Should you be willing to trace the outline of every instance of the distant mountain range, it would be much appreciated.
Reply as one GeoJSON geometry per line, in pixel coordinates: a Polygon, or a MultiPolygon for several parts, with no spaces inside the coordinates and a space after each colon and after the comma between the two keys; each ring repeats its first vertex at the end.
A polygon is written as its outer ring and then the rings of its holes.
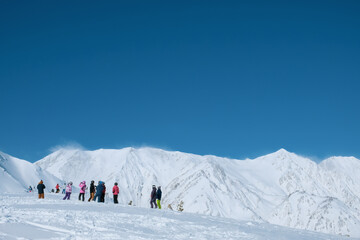
{"type": "Polygon", "coordinates": [[[46,189],[50,191],[56,184],[56,183],[61,181],[52,174],[43,169],[38,166],[27,161],[16,158],[2,152],[0,152],[0,192],[4,193],[14,193],[23,192],[28,190],[29,186],[36,187],[40,180],[43,180],[45,183],[46,189]]]}
{"type": "Polygon", "coordinates": [[[105,181],[109,194],[115,181],[119,184],[120,191],[119,202],[125,204],[131,201],[135,206],[150,207],[149,200],[152,185],[162,186],[163,194],[162,204],[165,209],[170,204],[174,210],[182,200],[184,204],[184,211],[238,219],[266,222],[295,228],[360,237],[360,160],[353,157],[333,157],[325,160],[318,164],[308,159],[282,149],[274,153],[254,159],[237,160],[212,156],[202,156],[179,152],[174,152],[151,148],[126,148],[117,150],[103,149],[92,151],[72,149],[60,149],[34,164],[0,153],[0,166],[5,173],[1,175],[1,191],[11,191],[14,185],[14,191],[18,191],[27,186],[28,182],[43,178],[55,187],[57,179],[74,182],[75,186],[82,181],[99,180],[105,181]],[[20,169],[30,169],[31,177],[27,178],[28,172],[20,169]],[[2,187],[4,181],[7,188],[2,187]]]}

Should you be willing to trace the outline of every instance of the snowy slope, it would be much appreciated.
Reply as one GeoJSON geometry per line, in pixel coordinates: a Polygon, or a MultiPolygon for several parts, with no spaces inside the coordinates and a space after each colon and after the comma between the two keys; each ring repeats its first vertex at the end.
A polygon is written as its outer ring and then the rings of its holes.
{"type": "Polygon", "coordinates": [[[33,164],[24,160],[19,159],[11,156],[7,154],[0,152],[0,192],[6,192],[13,193],[26,191],[30,185],[33,187],[37,185],[40,180],[43,180],[46,186],[48,191],[50,191],[51,187],[54,188],[57,182],[60,182],[60,180],[48,172],[33,164]]]}
{"type": "Polygon", "coordinates": [[[310,195],[305,192],[294,192],[284,200],[284,202],[276,208],[272,216],[269,220],[269,222],[300,229],[311,229],[315,231],[337,234],[341,233],[344,235],[360,236],[359,219],[359,215],[354,211],[339,200],[333,197],[322,197],[314,195],[310,195]]]}
{"type": "Polygon", "coordinates": [[[163,192],[163,207],[170,205],[175,209],[180,201],[184,202],[185,212],[198,213],[244,220],[250,220],[260,222],[269,222],[274,224],[335,234],[340,234],[360,237],[360,233],[355,226],[360,226],[359,210],[360,206],[360,175],[359,160],[354,158],[344,158],[340,157],[325,160],[320,164],[282,149],[274,153],[251,160],[236,160],[211,156],[202,156],[186,153],[165,151],[160,149],[148,148],[126,148],[117,150],[105,150],[87,151],[72,149],[62,149],[53,153],[35,164],[45,169],[61,179],[74,181],[77,185],[80,181],[101,180],[106,182],[109,190],[115,181],[119,182],[120,192],[119,201],[124,204],[132,201],[135,206],[149,207],[149,195],[153,184],[162,186],[163,192]]]}
{"type": "Polygon", "coordinates": [[[61,200],[63,194],[46,194],[44,200],[36,200],[36,194],[28,193],[14,195],[4,194],[0,195],[0,239],[14,240],[19,239],[50,239],[54,240],[77,239],[102,239],[106,240],[115,239],[148,240],[168,239],[179,240],[198,239],[205,240],[226,239],[249,240],[347,240],[353,239],[345,236],[331,235],[277,226],[269,224],[215,217],[203,215],[137,207],[124,205],[115,205],[111,203],[80,202],[76,199],[76,195],[71,197],[70,201],[61,200]]]}

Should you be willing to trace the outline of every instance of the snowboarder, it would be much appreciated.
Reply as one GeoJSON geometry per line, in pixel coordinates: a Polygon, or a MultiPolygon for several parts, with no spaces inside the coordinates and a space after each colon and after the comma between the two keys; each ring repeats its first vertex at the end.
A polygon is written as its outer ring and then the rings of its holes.
{"type": "Polygon", "coordinates": [[[46,188],[45,185],[44,186],[42,179],[37,186],[39,197],[39,199],[44,199],[44,189],[46,188]]]}
{"type": "Polygon", "coordinates": [[[55,188],[56,188],[56,193],[59,193],[60,189],[60,187],[58,183],[55,188]]]}
{"type": "Polygon", "coordinates": [[[101,198],[103,190],[104,190],[104,186],[102,181],[99,181],[97,186],[96,189],[96,193],[94,197],[93,201],[96,201],[97,198],[99,203],[100,201],[101,203],[101,198]]]}
{"type": "Polygon", "coordinates": [[[112,192],[113,190],[114,204],[118,204],[118,199],[119,189],[118,184],[116,181],[113,187],[113,188],[112,192]]]}
{"type": "Polygon", "coordinates": [[[162,186],[158,186],[158,189],[156,193],[156,198],[157,200],[156,201],[159,209],[161,209],[161,202],[160,204],[162,194],[161,187],[162,186]]]}
{"type": "Polygon", "coordinates": [[[64,198],[63,199],[63,200],[68,199],[66,200],[70,200],[70,196],[72,192],[72,182],[70,181],[66,187],[66,194],[64,198]]]}
{"type": "Polygon", "coordinates": [[[86,181],[84,181],[80,183],[79,186],[80,187],[79,200],[79,202],[82,196],[82,201],[84,201],[85,195],[86,185],[86,181]]]}
{"type": "Polygon", "coordinates": [[[94,199],[95,189],[94,180],[92,180],[90,186],[90,198],[88,199],[88,203],[89,202],[94,199]]]}
{"type": "Polygon", "coordinates": [[[152,209],[153,207],[153,203],[155,206],[155,208],[157,208],[156,199],[156,190],[157,192],[156,187],[154,184],[152,187],[151,197],[150,195],[151,199],[150,201],[151,207],[152,209]]]}

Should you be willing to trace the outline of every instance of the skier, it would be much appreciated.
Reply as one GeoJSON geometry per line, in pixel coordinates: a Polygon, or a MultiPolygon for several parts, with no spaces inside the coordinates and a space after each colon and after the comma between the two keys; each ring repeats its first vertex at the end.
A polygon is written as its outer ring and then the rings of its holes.
{"type": "Polygon", "coordinates": [[[44,194],[45,184],[44,186],[42,179],[37,186],[39,197],[39,199],[44,199],[44,194]]]}
{"type": "Polygon", "coordinates": [[[118,204],[118,199],[119,189],[118,184],[116,181],[113,187],[113,188],[112,192],[113,190],[114,204],[118,204]]]}
{"type": "Polygon", "coordinates": [[[33,188],[30,186],[29,185],[28,191],[31,192],[32,192],[33,188]]]}
{"type": "Polygon", "coordinates": [[[89,201],[93,200],[95,192],[94,180],[92,180],[90,186],[90,199],[89,197],[88,202],[91,202],[89,201]]]}
{"type": "Polygon", "coordinates": [[[95,200],[98,199],[98,202],[101,202],[101,198],[104,187],[104,186],[102,181],[99,181],[97,186],[96,189],[96,193],[94,197],[93,201],[97,201],[95,200]]]}
{"type": "Polygon", "coordinates": [[[84,181],[80,183],[79,186],[80,187],[79,200],[79,202],[81,197],[82,197],[82,201],[84,201],[86,186],[86,181],[84,181]]]}
{"type": "Polygon", "coordinates": [[[151,198],[150,202],[151,206],[152,209],[153,207],[153,203],[155,206],[155,208],[157,208],[156,199],[156,187],[154,184],[152,187],[151,198]]]}
{"type": "Polygon", "coordinates": [[[156,193],[156,198],[157,200],[156,201],[159,209],[161,209],[161,202],[160,204],[162,194],[161,187],[162,186],[158,186],[158,189],[156,193]]]}
{"type": "Polygon", "coordinates": [[[101,196],[101,202],[105,202],[105,197],[106,189],[105,182],[103,182],[103,190],[101,196]]]}
{"type": "Polygon", "coordinates": [[[59,193],[60,189],[60,187],[58,183],[55,188],[56,188],[56,193],[59,193]]]}
{"type": "Polygon", "coordinates": [[[70,196],[72,192],[72,184],[74,184],[70,181],[66,187],[66,194],[64,198],[63,199],[63,200],[68,199],[66,200],[70,200],[70,196]]]}

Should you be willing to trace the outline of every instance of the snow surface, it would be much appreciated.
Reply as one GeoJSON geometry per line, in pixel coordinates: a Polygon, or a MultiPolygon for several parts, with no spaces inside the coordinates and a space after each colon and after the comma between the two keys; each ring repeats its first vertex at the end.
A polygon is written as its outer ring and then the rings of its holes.
{"type": "MultiPolygon", "coordinates": [[[[42,173],[52,174],[44,184],[48,186],[47,191],[55,187],[54,179],[74,182],[75,187],[84,180],[89,184],[90,180],[105,181],[109,193],[115,181],[119,183],[120,192],[119,203],[125,205],[132,201],[132,206],[149,208],[149,200],[152,185],[162,186],[163,194],[162,204],[165,209],[176,209],[180,202],[184,201],[184,212],[202,214],[216,217],[231,218],[235,221],[249,221],[261,224],[275,224],[283,226],[345,236],[360,237],[360,160],[352,157],[334,157],[317,164],[309,159],[281,149],[276,152],[255,159],[237,160],[212,156],[202,156],[179,152],[174,152],[151,148],[125,148],[123,149],[102,149],[94,151],[87,151],[75,149],[60,149],[34,164],[2,154],[1,167],[4,171],[0,188],[17,193],[25,190],[19,186],[27,186],[26,182],[40,179],[42,173]],[[37,169],[28,181],[26,171],[15,171],[19,161],[29,169],[37,169]]],[[[21,165],[20,169],[26,169],[21,165]]]]}
{"type": "Polygon", "coordinates": [[[105,203],[87,202],[81,202],[77,200],[77,194],[72,194],[70,201],[62,200],[63,194],[45,194],[45,200],[38,200],[36,193],[24,193],[20,194],[8,194],[0,195],[0,239],[80,239],[130,239],[134,240],[157,239],[194,239],[198,240],[205,239],[274,240],[332,240],[353,239],[348,237],[331,235],[302,230],[298,230],[269,224],[249,221],[242,221],[205,215],[187,213],[168,210],[151,209],[111,203],[108,198],[105,203]]]}

